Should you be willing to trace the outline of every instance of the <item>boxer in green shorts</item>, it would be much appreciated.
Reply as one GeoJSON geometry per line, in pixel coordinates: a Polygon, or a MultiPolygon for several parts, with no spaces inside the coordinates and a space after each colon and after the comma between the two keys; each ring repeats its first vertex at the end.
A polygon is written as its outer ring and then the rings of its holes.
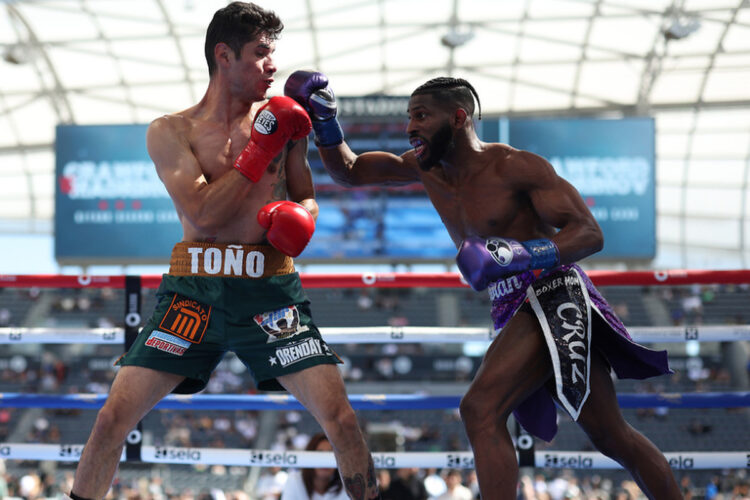
{"type": "Polygon", "coordinates": [[[307,156],[311,120],[305,110],[289,96],[266,97],[277,70],[273,56],[283,24],[276,14],[251,3],[233,2],[215,12],[206,32],[205,53],[210,80],[203,98],[192,107],[154,119],[146,131],[146,145],[157,172],[175,206],[183,231],[182,241],[176,244],[158,293],[159,303],[129,352],[118,362],[120,367],[82,453],[70,495],[70,499],[102,499],[108,492],[123,451],[124,440],[145,414],[170,392],[195,392],[203,388],[225,352],[234,351],[247,366],[260,389],[286,389],[315,417],[331,443],[344,488],[351,499],[365,500],[379,498],[373,462],[338,368],[338,358],[322,339],[311,318],[310,307],[292,263],[311,239],[319,210],[307,156]]]}
{"type": "Polygon", "coordinates": [[[173,392],[194,393],[203,389],[216,366],[227,351],[232,351],[244,362],[261,390],[285,390],[275,378],[319,364],[333,364],[341,362],[332,349],[326,344],[312,320],[309,303],[297,273],[272,275],[289,269],[291,262],[271,246],[257,245],[224,245],[182,242],[175,246],[169,274],[165,275],[157,293],[158,303],[153,314],[139,334],[131,349],[117,363],[121,365],[136,365],[186,376],[173,392]],[[264,265],[272,261],[276,267],[263,273],[267,277],[229,277],[223,273],[223,262],[213,265],[220,270],[220,277],[189,274],[191,249],[201,249],[196,254],[198,269],[205,270],[203,257],[209,248],[218,249],[215,259],[225,260],[241,252],[244,257],[254,252],[263,255],[264,265]]]}

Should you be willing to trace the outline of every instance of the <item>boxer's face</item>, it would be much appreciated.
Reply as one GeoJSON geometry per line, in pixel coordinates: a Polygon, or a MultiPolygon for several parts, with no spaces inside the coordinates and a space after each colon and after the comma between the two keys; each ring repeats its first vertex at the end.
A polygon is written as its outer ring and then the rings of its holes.
{"type": "Polygon", "coordinates": [[[235,58],[230,66],[231,76],[230,80],[233,92],[240,97],[254,102],[265,99],[267,92],[274,80],[273,76],[277,69],[272,57],[275,50],[275,42],[266,36],[262,35],[243,46],[239,57],[235,58]]]}
{"type": "Polygon", "coordinates": [[[436,166],[453,144],[453,130],[450,124],[450,114],[436,103],[433,96],[429,94],[412,95],[408,107],[409,119],[406,132],[409,136],[409,140],[414,149],[417,161],[422,170],[427,171],[436,166]]]}

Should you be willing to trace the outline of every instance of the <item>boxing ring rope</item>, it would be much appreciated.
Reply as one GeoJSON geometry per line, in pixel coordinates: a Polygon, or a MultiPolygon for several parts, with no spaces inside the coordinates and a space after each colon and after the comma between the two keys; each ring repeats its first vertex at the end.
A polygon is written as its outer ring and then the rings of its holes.
{"type": "MultiPolygon", "coordinates": [[[[432,273],[393,272],[395,273],[360,273],[318,274],[300,273],[304,288],[415,288],[420,287],[443,288],[469,288],[459,273],[454,272],[432,273]]],[[[750,284],[750,269],[726,270],[678,270],[626,271],[591,270],[586,272],[596,286],[659,285],[726,284],[750,284]]],[[[116,275],[0,275],[0,288],[7,287],[23,288],[38,287],[61,288],[124,288],[126,276],[116,275]]],[[[162,275],[142,275],[140,285],[144,288],[158,288],[162,275]]]]}
{"type": "MultiPolygon", "coordinates": [[[[177,395],[173,394],[166,397],[154,407],[157,409],[199,410],[304,410],[304,406],[292,396],[286,394],[240,395],[219,395],[209,394],[177,395]]],[[[750,407],[750,391],[734,392],[668,393],[647,394],[641,393],[618,393],[618,402],[622,408],[649,408],[654,407],[677,408],[731,408],[750,407]]],[[[391,394],[353,394],[348,397],[355,410],[429,410],[458,408],[461,395],[443,395],[439,396],[391,394]]],[[[107,398],[106,394],[88,393],[61,395],[17,393],[0,393],[0,403],[5,407],[29,408],[78,409],[99,409],[107,398]]]]}
{"type": "MultiPolygon", "coordinates": [[[[490,341],[496,336],[492,327],[434,327],[412,326],[378,326],[376,327],[321,327],[320,331],[329,344],[386,343],[463,343],[471,341],[490,341]]],[[[43,328],[1,327],[0,332],[0,344],[42,343],[47,344],[89,343],[94,344],[123,344],[125,336],[124,328],[93,328],[84,332],[79,328],[43,328]]],[[[673,327],[629,327],[628,331],[636,342],[665,343],[680,343],[691,340],[705,342],[714,342],[750,340],[750,325],[709,325],[705,326],[673,327]]]]}
{"type": "MultiPolygon", "coordinates": [[[[334,454],[323,452],[196,448],[139,445],[140,461],[150,463],[304,467],[335,467],[334,454]]],[[[329,343],[461,343],[469,341],[491,341],[495,334],[492,328],[470,327],[463,328],[406,326],[402,327],[321,328],[321,333],[329,343]]],[[[300,274],[305,288],[468,288],[458,273],[440,273],[362,273],[318,275],[300,274]]],[[[750,284],[750,270],[708,271],[704,270],[629,271],[589,271],[589,275],[596,286],[724,284],[750,284]]],[[[297,410],[305,408],[290,395],[198,395],[170,395],[156,405],[156,409],[207,410],[297,410]]],[[[11,328],[0,328],[0,344],[65,344],[70,343],[123,344],[127,333],[123,328],[101,328],[84,331],[73,328],[11,328]]],[[[666,407],[685,408],[750,407],[750,392],[707,392],[690,394],[665,393],[657,394],[617,394],[622,408],[666,407]]],[[[709,325],[697,327],[642,327],[628,328],[635,341],[642,342],[728,342],[750,339],[750,325],[709,325]]],[[[127,288],[129,276],[28,275],[0,275],[0,288],[127,288]]],[[[448,396],[366,394],[348,396],[356,410],[411,410],[456,409],[460,401],[461,395],[448,396]]],[[[470,469],[474,467],[472,452],[374,452],[373,458],[378,468],[426,467],[470,469]]],[[[3,407],[97,409],[104,404],[107,394],[75,394],[65,395],[0,393],[0,403],[3,407]]],[[[520,465],[549,468],[588,469],[620,469],[620,464],[596,452],[534,451],[533,456],[520,465]]],[[[690,469],[750,468],[750,451],[726,452],[680,452],[664,453],[673,469],[690,469]]],[[[80,457],[83,444],[48,444],[0,443],[0,459],[75,461],[80,457]]],[[[161,275],[137,277],[139,288],[157,288],[161,280],[161,275]]],[[[533,450],[533,440],[524,434],[518,438],[518,451],[533,450]]],[[[134,430],[127,440],[140,442],[141,436],[134,430]]],[[[125,449],[120,460],[127,460],[125,449]]]]}

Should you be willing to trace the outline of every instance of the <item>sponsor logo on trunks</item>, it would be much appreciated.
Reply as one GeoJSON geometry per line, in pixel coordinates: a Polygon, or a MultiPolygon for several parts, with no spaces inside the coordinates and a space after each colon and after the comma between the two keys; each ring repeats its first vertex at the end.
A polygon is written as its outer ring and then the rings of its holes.
{"type": "Polygon", "coordinates": [[[544,332],[551,356],[556,379],[558,383],[557,394],[563,406],[576,420],[589,393],[588,379],[590,356],[590,324],[587,293],[576,271],[571,269],[539,280],[533,284],[534,294],[529,296],[544,332]]]}
{"type": "Polygon", "coordinates": [[[198,449],[184,448],[174,448],[159,446],[155,446],[154,458],[158,460],[166,460],[182,462],[195,463],[200,462],[201,458],[201,453],[198,449]]]}
{"type": "Polygon", "coordinates": [[[260,133],[265,135],[269,135],[273,133],[277,130],[278,124],[277,119],[271,111],[264,109],[257,115],[254,121],[254,129],[260,133]]]}
{"type": "Polygon", "coordinates": [[[256,315],[253,318],[256,323],[268,336],[267,343],[271,343],[294,336],[298,334],[309,330],[309,326],[301,326],[299,319],[299,312],[296,306],[289,306],[277,310],[256,315]]]}
{"type": "Polygon", "coordinates": [[[265,257],[263,253],[258,251],[250,251],[245,255],[245,250],[239,245],[228,245],[223,251],[218,248],[209,248],[205,249],[200,247],[188,247],[187,251],[190,255],[192,274],[198,274],[202,271],[209,275],[213,275],[262,277],[264,273],[264,263],[265,257]]]}
{"type": "Polygon", "coordinates": [[[0,447],[0,456],[2,456],[6,457],[11,456],[12,450],[10,446],[4,445],[0,447]]]}
{"type": "Polygon", "coordinates": [[[491,283],[488,288],[489,294],[491,300],[496,300],[523,289],[523,284],[516,275],[491,283]]]}
{"type": "Polygon", "coordinates": [[[286,346],[275,349],[275,357],[270,357],[269,362],[272,366],[278,363],[281,367],[285,367],[309,358],[328,355],[328,346],[323,343],[320,339],[310,338],[294,343],[289,344],[286,346]]]}
{"type": "Polygon", "coordinates": [[[272,452],[256,450],[250,450],[250,454],[249,463],[256,465],[267,465],[271,466],[275,465],[282,466],[295,466],[298,462],[298,455],[293,452],[272,452]]]}
{"type": "Polygon", "coordinates": [[[586,469],[593,469],[593,459],[590,457],[586,457],[579,455],[574,455],[552,454],[548,453],[544,455],[544,463],[543,467],[554,468],[586,469]]]}
{"type": "Polygon", "coordinates": [[[171,354],[182,356],[186,350],[191,344],[173,335],[168,334],[155,330],[150,335],[148,339],[146,340],[145,345],[171,354]]]}
{"type": "Polygon", "coordinates": [[[578,277],[569,275],[560,278],[556,278],[545,283],[543,285],[535,286],[536,295],[538,296],[542,294],[556,289],[563,285],[568,286],[576,286],[579,284],[578,277]]]}
{"type": "Polygon", "coordinates": [[[562,321],[560,328],[568,334],[561,335],[563,339],[567,344],[568,354],[571,361],[571,375],[573,383],[585,383],[586,379],[585,375],[587,354],[587,345],[584,341],[586,337],[586,326],[583,320],[583,314],[575,303],[567,302],[558,306],[557,311],[557,315],[562,321]]]}
{"type": "Polygon", "coordinates": [[[179,294],[175,294],[172,302],[158,327],[165,332],[175,335],[192,343],[200,343],[207,327],[209,320],[211,311],[211,307],[194,300],[183,296],[179,294]]]}

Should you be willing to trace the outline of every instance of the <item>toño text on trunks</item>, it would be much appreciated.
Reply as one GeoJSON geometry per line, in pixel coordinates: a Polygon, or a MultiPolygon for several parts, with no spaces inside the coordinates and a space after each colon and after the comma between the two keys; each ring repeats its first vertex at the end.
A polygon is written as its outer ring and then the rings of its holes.
{"type": "MultiPolygon", "coordinates": [[[[493,282],[488,289],[492,303],[492,316],[496,333],[500,335],[501,330],[521,307],[529,308],[540,324],[553,366],[556,396],[562,406],[576,421],[589,393],[589,374],[592,348],[601,353],[619,378],[641,379],[670,373],[666,351],[653,351],[634,342],[623,324],[580,267],[574,264],[554,268],[538,276],[529,271],[493,282]]],[[[549,442],[557,432],[556,405],[545,387],[541,387],[518,406],[513,413],[526,431],[549,442]]]]}
{"type": "Polygon", "coordinates": [[[164,275],[156,293],[157,305],[129,351],[118,361],[118,365],[136,365],[185,376],[185,380],[175,389],[175,393],[196,393],[205,387],[211,374],[227,351],[233,351],[246,366],[261,390],[284,390],[275,378],[316,365],[341,363],[340,359],[322,338],[311,317],[309,302],[294,267],[292,259],[268,245],[245,245],[181,242],[174,245],[168,274],[164,275]]]}

